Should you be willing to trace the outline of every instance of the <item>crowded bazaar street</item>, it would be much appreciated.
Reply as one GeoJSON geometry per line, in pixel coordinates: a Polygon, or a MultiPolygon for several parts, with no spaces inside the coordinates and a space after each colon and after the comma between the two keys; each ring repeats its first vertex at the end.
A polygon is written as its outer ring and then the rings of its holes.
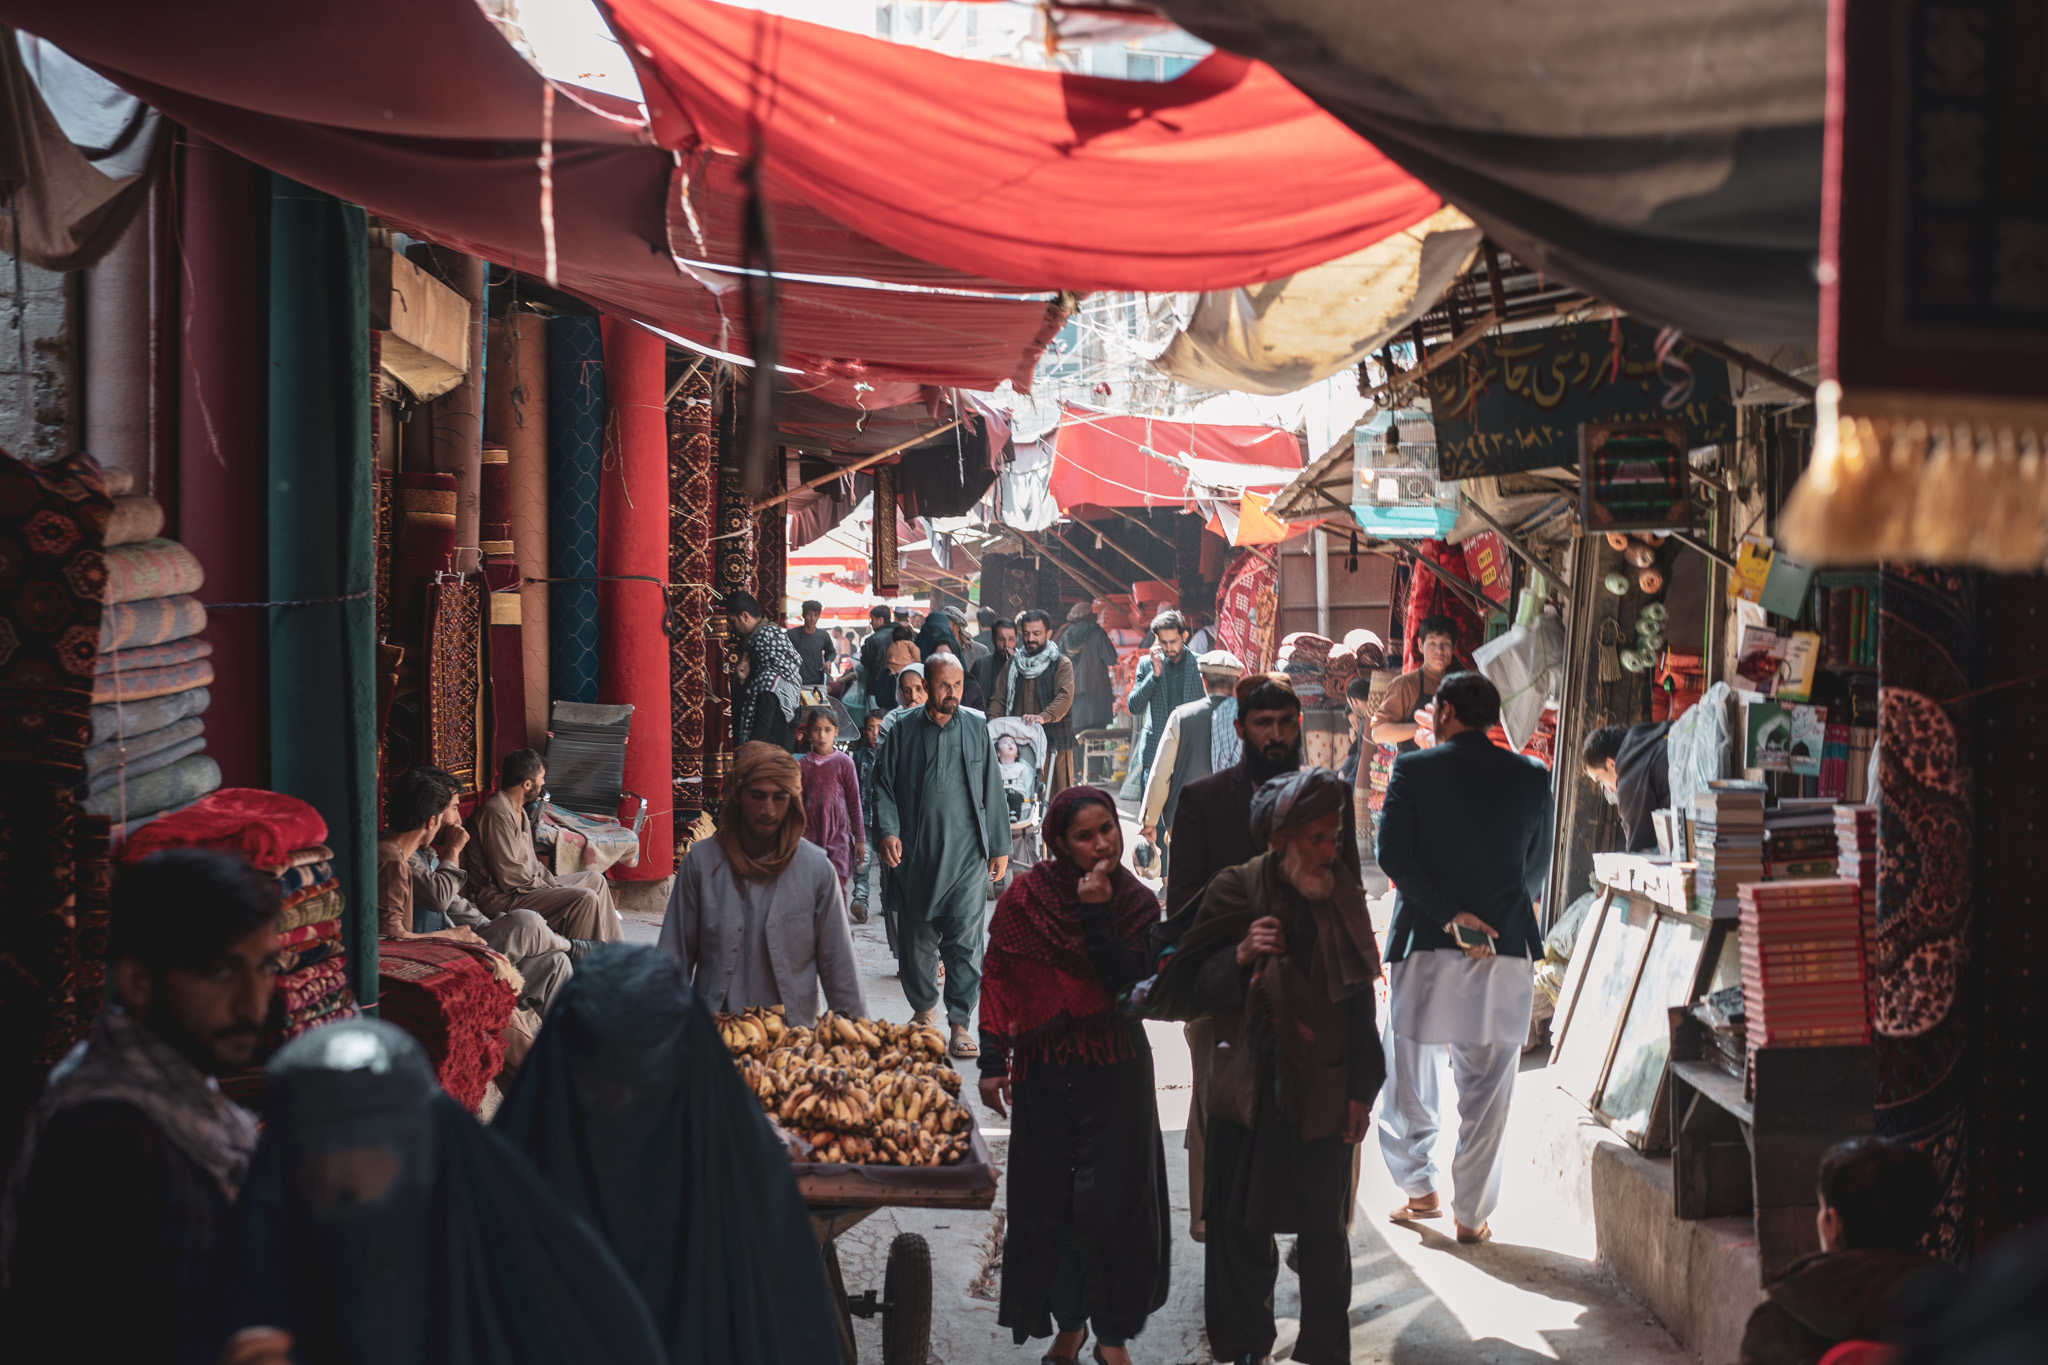
{"type": "Polygon", "coordinates": [[[2048,0],[368,0],[0,0],[0,1365],[1987,1365],[2048,1361],[2048,1183],[2039,1179],[2048,684],[2048,0]]]}

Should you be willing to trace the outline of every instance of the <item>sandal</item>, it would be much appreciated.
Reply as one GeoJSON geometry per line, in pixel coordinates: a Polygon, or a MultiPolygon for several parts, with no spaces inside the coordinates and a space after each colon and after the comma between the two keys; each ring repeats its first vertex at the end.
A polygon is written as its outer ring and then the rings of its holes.
{"type": "Polygon", "coordinates": [[[1477,1229],[1468,1229],[1459,1224],[1454,1228],[1457,1242],[1468,1245],[1477,1245],[1490,1241],[1492,1237],[1489,1224],[1484,1223],[1477,1229]]]}
{"type": "Polygon", "coordinates": [[[967,1028],[956,1024],[952,1029],[949,1051],[954,1058],[971,1059],[979,1056],[978,1045],[967,1028]]]}
{"type": "Polygon", "coordinates": [[[1081,1365],[1081,1349],[1087,1345],[1089,1339],[1085,1328],[1082,1343],[1071,1356],[1061,1356],[1053,1354],[1049,1351],[1041,1358],[1040,1365],[1081,1365]]]}
{"type": "Polygon", "coordinates": [[[1409,1200],[1388,1214],[1390,1221],[1401,1223],[1424,1219],[1442,1217],[1443,1209],[1441,1203],[1433,1206],[1418,1206],[1409,1200]]]}

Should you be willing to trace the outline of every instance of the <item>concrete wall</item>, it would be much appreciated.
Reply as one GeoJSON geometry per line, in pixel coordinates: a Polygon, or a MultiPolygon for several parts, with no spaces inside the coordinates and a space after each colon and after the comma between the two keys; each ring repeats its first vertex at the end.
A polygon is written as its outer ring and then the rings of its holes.
{"type": "Polygon", "coordinates": [[[44,462],[65,455],[78,446],[78,415],[73,373],[75,342],[75,277],[49,272],[24,262],[20,266],[21,294],[17,302],[14,286],[14,260],[0,253],[0,448],[31,462],[44,462]],[[22,372],[23,340],[27,350],[27,373],[22,372]]]}

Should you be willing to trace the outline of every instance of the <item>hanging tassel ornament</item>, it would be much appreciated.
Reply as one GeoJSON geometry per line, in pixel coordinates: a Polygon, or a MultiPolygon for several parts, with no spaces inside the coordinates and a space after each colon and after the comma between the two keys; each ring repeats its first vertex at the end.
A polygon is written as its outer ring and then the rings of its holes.
{"type": "Polygon", "coordinates": [[[1602,684],[1612,684],[1620,681],[1623,676],[1623,669],[1619,651],[1622,633],[1619,621],[1615,618],[1607,618],[1601,622],[1597,634],[1599,646],[1598,678],[1602,684]]]}

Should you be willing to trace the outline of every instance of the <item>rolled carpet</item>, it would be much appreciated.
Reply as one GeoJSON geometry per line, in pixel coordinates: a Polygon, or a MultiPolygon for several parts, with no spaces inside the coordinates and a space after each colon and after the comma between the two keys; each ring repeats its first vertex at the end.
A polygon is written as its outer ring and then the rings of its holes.
{"type": "Polygon", "coordinates": [[[169,766],[86,798],[81,806],[90,813],[130,821],[196,800],[218,789],[222,780],[217,762],[203,754],[193,754],[169,766]]]}
{"type": "Polygon", "coordinates": [[[382,1017],[411,1033],[431,1057],[444,1090],[472,1112],[482,1100],[486,1086],[502,1069],[505,1047],[503,1032],[517,1003],[515,990],[495,976],[480,950],[472,951],[444,940],[380,940],[378,957],[379,1007],[382,1017]]]}
{"type": "Polygon", "coordinates": [[[131,763],[204,734],[204,724],[198,717],[187,717],[155,730],[129,733],[122,739],[112,739],[87,749],[85,757],[85,769],[88,782],[117,770],[124,758],[131,763]]]}
{"type": "Polygon", "coordinates": [[[200,634],[208,624],[206,610],[198,598],[188,594],[109,605],[102,612],[99,645],[102,655],[137,647],[156,645],[200,634]]]}
{"type": "Polygon", "coordinates": [[[106,581],[102,602],[109,604],[196,593],[204,582],[204,571],[198,560],[182,544],[159,537],[136,543],[111,547],[105,551],[106,581]]]}
{"type": "Polygon", "coordinates": [[[160,668],[95,675],[92,697],[95,707],[107,703],[140,701],[206,687],[215,679],[211,660],[203,657],[187,662],[160,668]]]}
{"type": "Polygon", "coordinates": [[[100,654],[95,664],[96,677],[116,673],[130,673],[182,664],[211,656],[213,648],[210,642],[196,636],[100,654]]]}
{"type": "Polygon", "coordinates": [[[338,893],[331,877],[313,881],[293,891],[283,894],[280,899],[279,907],[282,912],[290,912],[314,899],[334,893],[338,893]]]}
{"type": "Polygon", "coordinates": [[[288,908],[281,909],[277,926],[280,931],[294,929],[328,920],[339,920],[344,910],[345,901],[338,887],[329,886],[320,888],[318,893],[288,908]]]}
{"type": "Polygon", "coordinates": [[[156,499],[147,495],[132,494],[115,497],[105,545],[109,548],[146,541],[160,536],[165,524],[165,511],[156,499]]]}
{"type": "Polygon", "coordinates": [[[355,1017],[358,1012],[353,994],[344,984],[332,994],[303,1010],[289,1012],[286,1016],[286,1026],[283,1032],[283,1040],[288,1041],[318,1026],[343,1019],[355,1017]]]}
{"type": "Polygon", "coordinates": [[[320,942],[338,938],[340,929],[339,919],[329,919],[278,931],[275,941],[280,949],[304,950],[320,942]]]}
{"type": "Polygon", "coordinates": [[[88,794],[95,794],[108,789],[125,780],[132,784],[143,776],[170,766],[187,757],[203,752],[206,746],[204,734],[199,733],[158,751],[138,756],[131,756],[125,761],[88,780],[88,794]]]}
{"type": "Polygon", "coordinates": [[[275,989],[287,1013],[305,1008],[333,994],[335,987],[345,984],[345,966],[341,960],[330,960],[282,973],[276,978],[275,989]]]}
{"type": "Polygon", "coordinates": [[[290,870],[305,867],[312,864],[331,864],[336,856],[326,844],[317,841],[290,851],[277,863],[261,863],[257,865],[270,867],[280,875],[290,870]]]}
{"type": "MultiPolygon", "coordinates": [[[[342,961],[343,949],[336,935],[310,942],[301,947],[282,947],[277,950],[278,970],[281,974],[312,966],[330,960],[342,961]]],[[[339,928],[339,920],[328,922],[339,928]]]]}
{"type": "Polygon", "coordinates": [[[287,896],[311,886],[332,880],[334,875],[331,861],[324,860],[287,869],[278,874],[277,880],[280,896],[287,896]]]}
{"type": "Polygon", "coordinates": [[[124,699],[121,705],[96,705],[91,708],[89,746],[99,746],[123,734],[134,735],[156,731],[185,718],[199,716],[207,710],[211,700],[211,692],[205,686],[142,701],[124,699]]]}
{"type": "Polygon", "coordinates": [[[551,699],[594,704],[598,699],[600,631],[597,585],[590,580],[597,574],[599,505],[607,400],[600,320],[593,316],[566,315],[549,319],[547,330],[548,561],[553,582],[549,610],[551,699]]]}

